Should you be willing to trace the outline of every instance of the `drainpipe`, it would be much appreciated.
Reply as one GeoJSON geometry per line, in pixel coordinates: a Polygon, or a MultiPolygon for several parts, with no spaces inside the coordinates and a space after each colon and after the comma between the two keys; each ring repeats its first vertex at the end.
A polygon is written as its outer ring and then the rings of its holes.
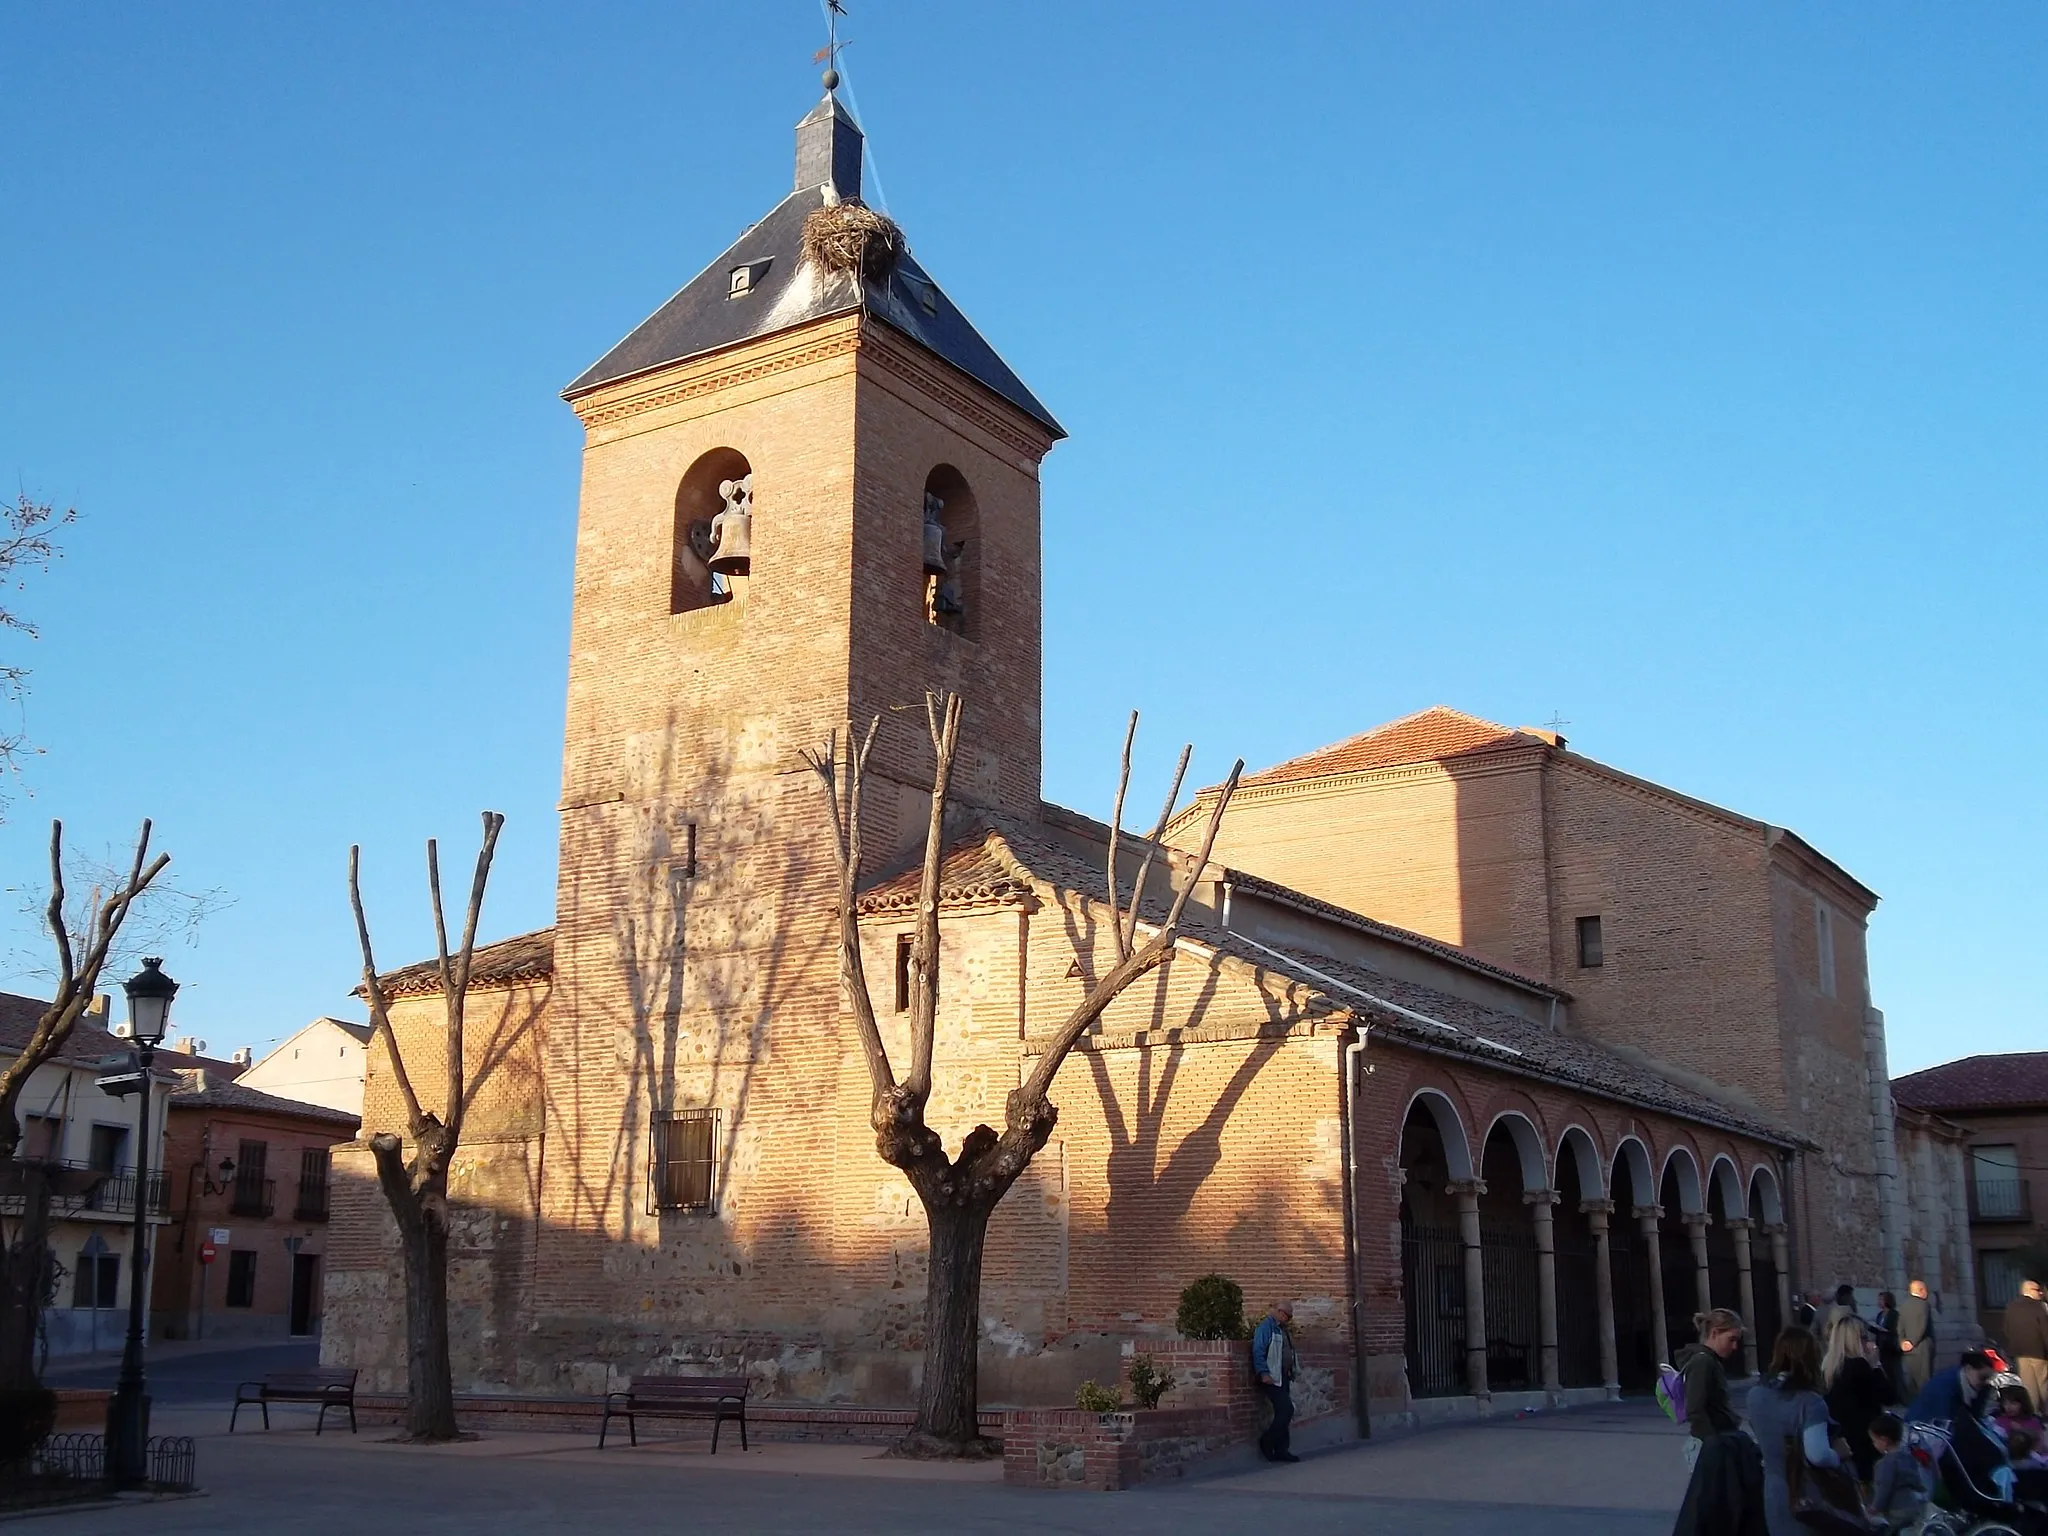
{"type": "Polygon", "coordinates": [[[1363,1331],[1364,1314],[1359,1272],[1360,1267],[1356,1205],[1357,1177],[1355,1136],[1358,1075],[1367,1041],[1367,1029],[1355,1023],[1356,1039],[1344,1045],[1340,1053],[1340,1116],[1344,1252],[1347,1282],[1349,1317],[1353,1349],[1352,1404],[1360,1439],[1371,1439],[1367,1361],[1363,1331]]]}

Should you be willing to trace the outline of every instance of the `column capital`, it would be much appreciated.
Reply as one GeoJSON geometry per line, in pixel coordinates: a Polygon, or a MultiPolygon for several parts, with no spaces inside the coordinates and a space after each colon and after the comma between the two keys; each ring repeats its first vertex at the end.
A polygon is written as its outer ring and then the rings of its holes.
{"type": "Polygon", "coordinates": [[[1788,1235],[1789,1228],[1785,1222],[1765,1223],[1761,1230],[1773,1238],[1782,1238],[1788,1235]]]}
{"type": "Polygon", "coordinates": [[[1560,1192],[1554,1189],[1524,1191],[1522,1198],[1523,1204],[1532,1207],[1553,1207],[1559,1204],[1562,1198],[1560,1192]]]}
{"type": "Polygon", "coordinates": [[[1722,1224],[1726,1229],[1734,1233],[1747,1234],[1752,1228],[1752,1222],[1746,1217],[1725,1218],[1722,1224]]]}
{"type": "Polygon", "coordinates": [[[1611,1199],[1596,1199],[1582,1200],[1577,1207],[1582,1214],[1591,1215],[1595,1214],[1612,1215],[1616,1209],[1616,1202],[1611,1199]]]}
{"type": "Polygon", "coordinates": [[[1456,1196],[1483,1196],[1487,1191],[1487,1185],[1483,1180],[1476,1178],[1467,1180],[1455,1180],[1447,1182],[1444,1187],[1446,1193],[1456,1196]]]}
{"type": "Polygon", "coordinates": [[[1637,1205],[1632,1207],[1632,1214],[1645,1225],[1646,1229],[1652,1229],[1660,1223],[1663,1212],[1661,1205],[1637,1205]]]}
{"type": "Polygon", "coordinates": [[[1696,1228],[1702,1231],[1711,1224],[1711,1218],[1706,1212],[1686,1212],[1681,1219],[1683,1224],[1690,1228],[1696,1228]]]}

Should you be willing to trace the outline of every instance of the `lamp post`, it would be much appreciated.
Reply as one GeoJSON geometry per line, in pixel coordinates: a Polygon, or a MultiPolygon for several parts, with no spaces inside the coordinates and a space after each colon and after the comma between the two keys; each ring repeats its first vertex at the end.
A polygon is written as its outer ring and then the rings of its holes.
{"type": "Polygon", "coordinates": [[[125,983],[135,1055],[133,1071],[100,1079],[104,1091],[119,1095],[131,1092],[139,1094],[138,1137],[135,1164],[134,1224],[130,1268],[129,1323],[117,1388],[110,1404],[106,1442],[108,1472],[116,1487],[138,1487],[147,1481],[146,1448],[150,1402],[145,1392],[144,1341],[148,1278],[148,1193],[150,1114],[150,1075],[155,1049],[165,1036],[170,1005],[179,985],[160,970],[160,958],[144,958],[142,971],[125,983]]]}

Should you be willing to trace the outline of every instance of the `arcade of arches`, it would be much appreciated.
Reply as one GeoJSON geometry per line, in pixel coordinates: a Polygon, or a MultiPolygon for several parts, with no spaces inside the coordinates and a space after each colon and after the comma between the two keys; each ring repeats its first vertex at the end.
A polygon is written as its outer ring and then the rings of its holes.
{"type": "Polygon", "coordinates": [[[1791,1306],[1788,1232],[1780,1199],[1782,1150],[1669,1119],[1628,1114],[1625,1129],[1590,1130],[1617,1119],[1614,1106],[1568,1104],[1553,1118],[1531,1104],[1476,1120],[1451,1097],[1480,1097],[1485,1086],[1462,1081],[1413,1091],[1400,1125],[1395,1168],[1407,1395],[1418,1398],[1602,1389],[1609,1395],[1653,1386],[1657,1365],[1694,1338],[1693,1315],[1713,1307],[1730,1307],[1746,1319],[1745,1367],[1754,1372],[1758,1341],[1772,1339],[1791,1306]]]}

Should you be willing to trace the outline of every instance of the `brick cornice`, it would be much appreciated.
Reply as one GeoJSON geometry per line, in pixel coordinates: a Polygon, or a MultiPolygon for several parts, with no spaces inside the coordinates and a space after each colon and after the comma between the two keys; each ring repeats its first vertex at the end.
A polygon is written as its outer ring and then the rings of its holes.
{"type": "Polygon", "coordinates": [[[1036,421],[999,403],[985,388],[872,317],[862,320],[860,349],[863,354],[937,403],[959,415],[1036,464],[1050,449],[1054,440],[1036,421]]]}
{"type": "MultiPolygon", "coordinates": [[[[1522,771],[1535,765],[1551,748],[1541,743],[1531,742],[1444,759],[1428,759],[1413,763],[1298,778],[1266,784],[1241,784],[1233,796],[1233,804],[1272,800],[1311,799],[1363,789],[1391,789],[1434,778],[1474,779],[1522,771]]],[[[1218,785],[1199,790],[1194,801],[1175,817],[1170,830],[1175,831],[1199,817],[1204,819],[1218,792],[1218,785]]]]}
{"type": "Polygon", "coordinates": [[[859,314],[851,312],[694,359],[608,386],[570,402],[587,429],[595,429],[648,411],[666,407],[852,353],[862,346],[862,323],[859,314]]]}

